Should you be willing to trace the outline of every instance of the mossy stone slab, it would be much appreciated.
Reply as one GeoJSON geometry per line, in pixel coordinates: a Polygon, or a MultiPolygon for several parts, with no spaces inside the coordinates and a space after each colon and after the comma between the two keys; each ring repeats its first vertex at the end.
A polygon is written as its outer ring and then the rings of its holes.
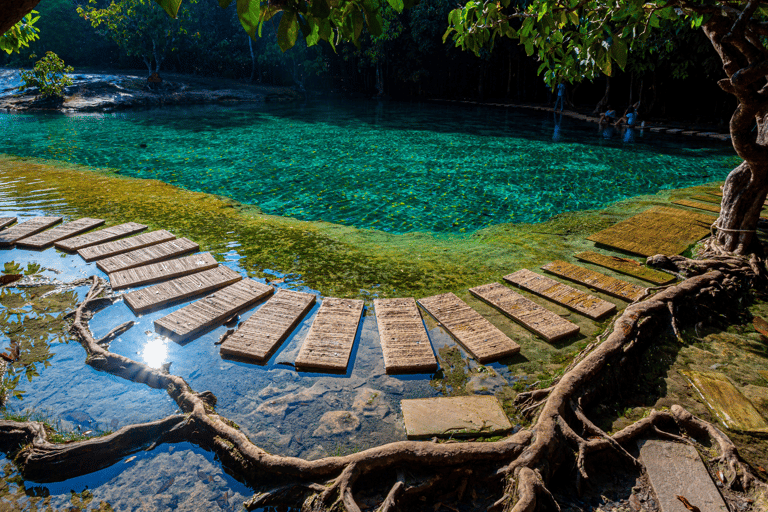
{"type": "Polygon", "coordinates": [[[679,254],[686,250],[691,244],[710,234],[710,227],[717,218],[712,215],[676,208],[657,206],[636,215],[611,227],[589,236],[587,239],[602,245],[647,257],[658,254],[679,254]]]}
{"type": "Polygon", "coordinates": [[[667,284],[677,279],[672,275],[646,267],[641,263],[631,259],[597,253],[592,251],[586,251],[574,255],[577,259],[610,269],[620,273],[632,276],[659,285],[667,284]]]}
{"type": "Polygon", "coordinates": [[[510,431],[512,426],[495,396],[475,395],[458,397],[443,397],[402,400],[401,405],[407,435],[409,439],[440,437],[468,437],[501,435],[510,431]]]}
{"type": "Polygon", "coordinates": [[[650,482],[658,499],[661,512],[690,512],[677,496],[682,496],[692,505],[696,507],[702,512],[728,512],[728,509],[695,448],[686,444],[648,440],[640,443],[640,458],[647,471],[650,482]]]}
{"type": "Polygon", "coordinates": [[[758,373],[767,383],[768,381],[768,371],[763,370],[759,370],[758,373]]]}
{"type": "Polygon", "coordinates": [[[768,433],[768,423],[760,414],[751,402],[740,392],[724,374],[712,372],[685,371],[681,372],[692,384],[712,412],[728,429],[741,432],[768,433]]]}

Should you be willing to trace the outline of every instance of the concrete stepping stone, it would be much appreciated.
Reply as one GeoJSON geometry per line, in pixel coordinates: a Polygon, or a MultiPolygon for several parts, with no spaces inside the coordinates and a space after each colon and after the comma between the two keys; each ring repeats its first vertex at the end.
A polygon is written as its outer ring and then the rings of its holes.
{"type": "Polygon", "coordinates": [[[176,342],[180,342],[219,325],[239,312],[265,298],[274,292],[273,287],[258,282],[251,279],[244,279],[206,296],[155,321],[154,326],[157,333],[167,336],[176,342]]]}
{"type": "Polygon", "coordinates": [[[221,354],[260,361],[266,361],[270,356],[289,335],[314,305],[317,297],[313,294],[284,289],[281,289],[258,310],[239,326],[237,330],[225,340],[220,349],[221,354]]]}
{"type": "Polygon", "coordinates": [[[138,233],[146,229],[146,225],[130,222],[128,223],[120,224],[75,237],[55,242],[55,247],[61,250],[72,252],[88,247],[108,242],[126,236],[138,233]]]}
{"type": "Polygon", "coordinates": [[[451,292],[420,299],[417,302],[432,316],[477,360],[483,364],[516,354],[520,351],[520,346],[508,337],[476,311],[451,292]]]}
{"type": "Polygon", "coordinates": [[[411,298],[395,298],[393,299],[374,299],[374,306],[380,341],[383,352],[386,373],[423,373],[436,371],[438,367],[431,345],[415,300],[411,298]]]}
{"type": "Polygon", "coordinates": [[[91,246],[78,250],[78,254],[87,262],[114,256],[142,248],[162,243],[176,239],[176,236],[165,230],[157,230],[132,237],[91,246]]]}
{"type": "Polygon", "coordinates": [[[646,289],[640,286],[635,285],[577,265],[562,261],[557,260],[540,267],[546,271],[581,284],[598,290],[615,297],[631,302],[640,298],[645,294],[646,289]]]}
{"type": "Polygon", "coordinates": [[[526,269],[522,269],[516,272],[503,277],[504,280],[528,291],[536,294],[590,318],[596,320],[616,311],[616,306],[609,302],[576,289],[572,287],[526,269]]]}
{"type": "Polygon", "coordinates": [[[708,202],[701,202],[682,199],[672,201],[672,204],[694,208],[712,212],[719,213],[721,209],[719,205],[708,202]]]}
{"type": "Polygon", "coordinates": [[[718,197],[718,196],[711,194],[703,194],[701,195],[695,195],[690,197],[690,199],[707,203],[712,203],[720,205],[722,195],[718,197]]]}
{"type": "Polygon", "coordinates": [[[240,274],[226,266],[222,265],[211,269],[178,278],[146,288],[132,291],[123,295],[125,301],[134,313],[138,314],[150,310],[157,309],[170,303],[177,302],[210,292],[235,283],[243,279],[240,274]]]}
{"type": "Polygon", "coordinates": [[[681,132],[681,135],[685,135],[689,136],[694,135],[696,135],[700,132],[693,130],[686,130],[681,132]]]}
{"type": "Polygon", "coordinates": [[[666,133],[669,134],[679,134],[683,132],[683,130],[682,129],[674,128],[672,129],[667,129],[666,133]]]}
{"type": "Polygon", "coordinates": [[[420,439],[436,437],[470,437],[503,435],[511,430],[512,426],[500,405],[497,397],[486,395],[473,395],[475,396],[444,397],[401,400],[401,406],[408,439],[420,439]]]}
{"type": "Polygon", "coordinates": [[[499,283],[491,283],[469,289],[471,294],[496,308],[523,326],[551,343],[578,334],[580,330],[579,326],[570,322],[499,283]]]}
{"type": "Polygon", "coordinates": [[[673,281],[677,278],[669,274],[649,268],[638,262],[631,259],[602,254],[590,251],[586,251],[574,255],[577,259],[610,269],[620,273],[626,274],[658,285],[663,285],[673,281]]]}
{"type": "Polygon", "coordinates": [[[658,206],[636,215],[611,227],[589,236],[589,240],[605,246],[621,250],[646,257],[658,254],[678,254],[683,252],[693,243],[710,234],[710,227],[716,220],[715,216],[684,209],[658,206]]]}
{"type": "Polygon", "coordinates": [[[175,259],[169,260],[124,270],[109,274],[109,279],[113,290],[117,290],[149,284],[159,281],[171,279],[218,267],[218,263],[210,253],[202,253],[175,259]]]}
{"type": "Polygon", "coordinates": [[[14,245],[17,241],[40,232],[62,221],[62,217],[57,217],[49,216],[47,217],[36,217],[18,224],[14,226],[7,228],[0,232],[0,247],[14,245]]]}
{"type": "Polygon", "coordinates": [[[760,414],[754,406],[731,382],[724,374],[715,372],[700,372],[692,371],[681,372],[691,383],[700,395],[707,406],[712,412],[728,429],[741,432],[762,433],[768,434],[768,423],[760,414]]]}
{"type": "Polygon", "coordinates": [[[337,372],[346,372],[364,306],[364,301],[359,300],[332,298],[328,297],[324,299],[320,307],[309,331],[302,345],[294,364],[298,369],[313,369],[337,372]]]}
{"type": "Polygon", "coordinates": [[[121,254],[97,261],[96,266],[107,274],[173,258],[198,251],[200,245],[185,238],[181,238],[121,254]]]}
{"type": "Polygon", "coordinates": [[[728,512],[728,509],[695,448],[686,444],[648,440],[640,443],[640,459],[646,468],[651,485],[658,500],[661,512],[690,512],[677,497],[682,496],[693,506],[697,507],[702,512],[728,512]]]}
{"type": "Polygon", "coordinates": [[[74,221],[62,224],[56,227],[25,238],[17,242],[17,246],[36,249],[42,249],[51,245],[58,241],[74,236],[99,226],[105,222],[103,219],[83,218],[74,221]]]}
{"type": "Polygon", "coordinates": [[[2,229],[16,222],[17,218],[18,217],[0,217],[0,229],[2,229]]]}

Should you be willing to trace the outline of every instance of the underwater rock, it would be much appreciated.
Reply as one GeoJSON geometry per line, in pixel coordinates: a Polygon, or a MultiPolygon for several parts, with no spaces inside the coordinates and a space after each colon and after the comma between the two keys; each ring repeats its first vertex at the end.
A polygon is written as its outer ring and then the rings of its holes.
{"type": "Polygon", "coordinates": [[[365,417],[373,417],[378,419],[382,419],[390,413],[390,405],[383,400],[383,392],[369,387],[365,387],[360,389],[355,397],[352,408],[354,412],[365,417]]]}
{"type": "Polygon", "coordinates": [[[323,414],[320,419],[318,428],[312,433],[313,437],[320,437],[330,435],[334,435],[357,430],[360,426],[360,419],[350,411],[330,411],[323,414]]]}

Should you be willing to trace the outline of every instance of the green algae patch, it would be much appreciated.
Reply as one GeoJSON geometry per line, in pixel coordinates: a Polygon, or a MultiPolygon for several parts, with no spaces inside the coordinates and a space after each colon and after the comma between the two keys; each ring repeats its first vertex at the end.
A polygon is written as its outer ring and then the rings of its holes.
{"type": "Polygon", "coordinates": [[[107,219],[108,225],[131,221],[147,224],[153,229],[166,229],[199,242],[202,249],[222,255],[234,248],[243,257],[242,264],[253,277],[273,277],[275,272],[286,275],[287,281],[305,285],[325,295],[368,299],[395,296],[423,296],[450,291],[458,291],[499,279],[502,275],[523,267],[535,267],[556,258],[568,258],[579,250],[593,247],[584,237],[651,205],[666,203],[669,192],[621,202],[605,210],[561,214],[541,224],[502,224],[467,235],[439,235],[420,233],[397,235],[322,222],[310,222],[261,214],[257,206],[243,205],[222,197],[183,190],[161,182],[120,177],[111,171],[46,161],[0,156],[0,176],[6,192],[21,208],[40,203],[40,190],[44,188],[50,206],[38,206],[43,209],[72,217],[87,216],[107,219]]]}

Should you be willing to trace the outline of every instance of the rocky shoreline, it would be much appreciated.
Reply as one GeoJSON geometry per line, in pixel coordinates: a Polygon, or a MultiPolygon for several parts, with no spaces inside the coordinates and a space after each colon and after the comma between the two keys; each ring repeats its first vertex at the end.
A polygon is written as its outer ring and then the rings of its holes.
{"type": "Polygon", "coordinates": [[[269,87],[238,83],[229,80],[203,79],[196,77],[174,76],[174,81],[166,80],[152,88],[145,77],[126,75],[109,80],[97,79],[76,84],[66,88],[63,100],[50,100],[41,98],[35,89],[19,93],[0,96],[0,110],[14,111],[106,112],[130,109],[178,105],[241,102],[289,102],[304,99],[304,94],[287,87],[269,87]]]}

